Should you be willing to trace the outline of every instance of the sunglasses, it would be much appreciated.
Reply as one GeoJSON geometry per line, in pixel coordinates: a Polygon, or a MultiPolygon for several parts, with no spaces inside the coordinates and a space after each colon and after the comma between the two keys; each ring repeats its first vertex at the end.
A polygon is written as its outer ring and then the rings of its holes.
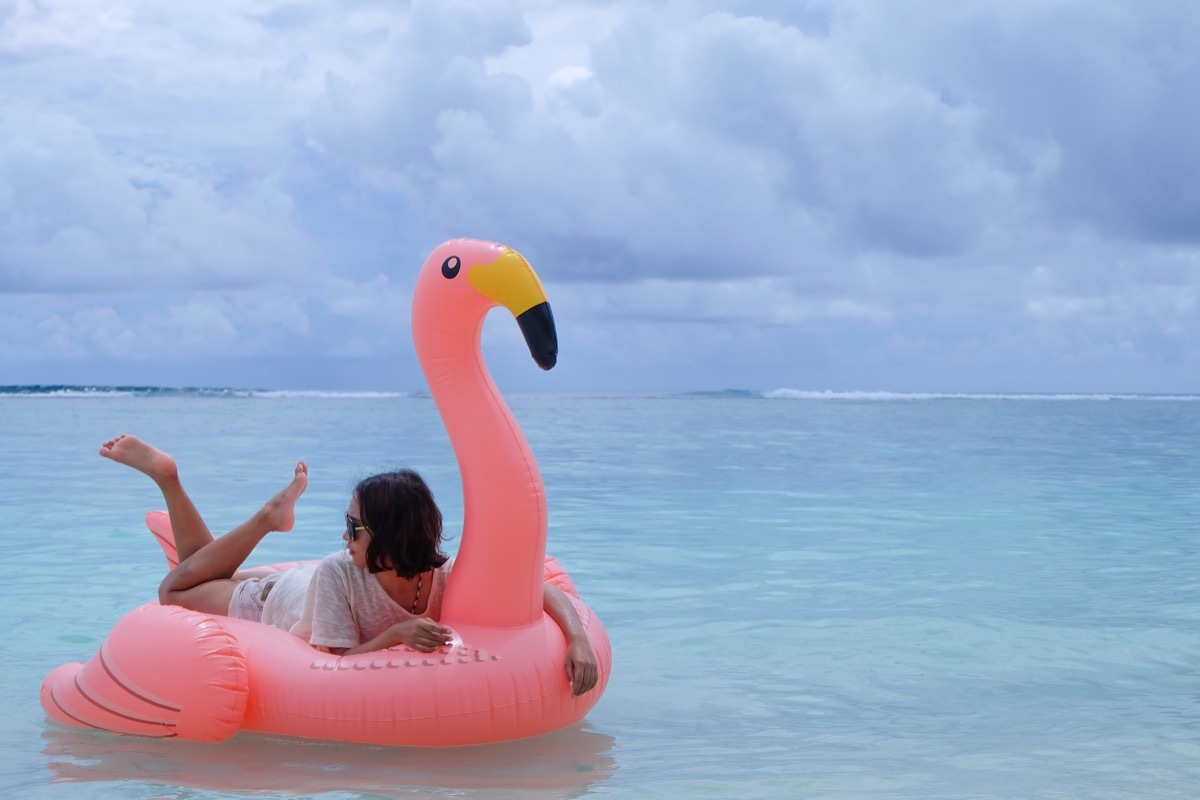
{"type": "Polygon", "coordinates": [[[362,525],[360,520],[355,519],[348,514],[345,515],[346,529],[346,536],[350,542],[354,542],[358,538],[359,532],[368,531],[366,527],[362,525]]]}

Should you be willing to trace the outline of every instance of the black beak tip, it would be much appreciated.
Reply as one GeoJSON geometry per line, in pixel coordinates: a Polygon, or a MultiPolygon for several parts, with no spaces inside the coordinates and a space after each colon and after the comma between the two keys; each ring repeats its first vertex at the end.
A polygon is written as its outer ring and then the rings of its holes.
{"type": "Polygon", "coordinates": [[[531,308],[518,316],[517,320],[534,360],[542,370],[549,370],[557,364],[558,349],[555,323],[548,303],[542,303],[531,308]]]}

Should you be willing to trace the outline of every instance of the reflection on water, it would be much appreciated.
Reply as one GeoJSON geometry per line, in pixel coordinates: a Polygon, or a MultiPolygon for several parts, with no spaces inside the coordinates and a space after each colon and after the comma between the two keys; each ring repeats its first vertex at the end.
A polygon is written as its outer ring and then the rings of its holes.
{"type": "Polygon", "coordinates": [[[521,741],[456,748],[396,748],[268,737],[244,732],[220,744],[154,740],[80,731],[51,726],[43,733],[45,754],[54,782],[84,783],[130,781],[166,784],[210,791],[310,795],[324,792],[355,791],[404,800],[424,795],[423,788],[504,790],[495,795],[554,800],[581,796],[611,778],[618,767],[612,753],[614,738],[591,730],[586,722],[567,729],[521,741]]]}

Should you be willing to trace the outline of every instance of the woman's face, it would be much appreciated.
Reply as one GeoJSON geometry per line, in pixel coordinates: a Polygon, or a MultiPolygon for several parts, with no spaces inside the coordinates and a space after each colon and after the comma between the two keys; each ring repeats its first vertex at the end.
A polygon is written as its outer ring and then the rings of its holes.
{"type": "MultiPolygon", "coordinates": [[[[347,549],[354,564],[358,567],[363,569],[367,568],[366,553],[371,537],[371,533],[363,527],[359,527],[355,540],[351,542],[348,531],[343,532],[343,539],[347,544],[347,549]]],[[[358,526],[363,526],[361,515],[361,509],[358,498],[355,494],[351,499],[346,512],[351,524],[358,526]]]]}

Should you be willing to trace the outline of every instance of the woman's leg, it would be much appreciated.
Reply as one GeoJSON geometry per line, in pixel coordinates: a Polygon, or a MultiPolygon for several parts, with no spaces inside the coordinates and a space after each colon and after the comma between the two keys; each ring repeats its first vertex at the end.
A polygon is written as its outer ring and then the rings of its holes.
{"type": "Polygon", "coordinates": [[[294,524],[294,505],[307,486],[307,466],[301,461],[296,468],[293,481],[268,502],[248,520],[195,552],[167,575],[159,589],[160,603],[178,605],[205,613],[226,614],[233,591],[239,581],[232,577],[260,541],[270,532],[291,530],[294,524]]]}
{"type": "Polygon", "coordinates": [[[307,485],[307,467],[302,461],[297,465],[293,481],[266,504],[248,520],[220,538],[214,539],[180,485],[174,461],[166,454],[129,435],[104,443],[101,455],[139,470],[151,477],[163,492],[176,536],[180,557],[180,564],[166,576],[159,589],[160,603],[178,605],[207,613],[226,614],[233,590],[238,582],[233,575],[261,540],[271,531],[288,531],[294,526],[294,505],[307,485]]]}
{"type": "Polygon", "coordinates": [[[136,437],[124,435],[104,443],[100,449],[100,455],[133,468],[149,476],[162,492],[172,526],[178,557],[181,562],[206,545],[214,541],[211,532],[183,488],[179,478],[177,466],[172,457],[136,437]]]}

